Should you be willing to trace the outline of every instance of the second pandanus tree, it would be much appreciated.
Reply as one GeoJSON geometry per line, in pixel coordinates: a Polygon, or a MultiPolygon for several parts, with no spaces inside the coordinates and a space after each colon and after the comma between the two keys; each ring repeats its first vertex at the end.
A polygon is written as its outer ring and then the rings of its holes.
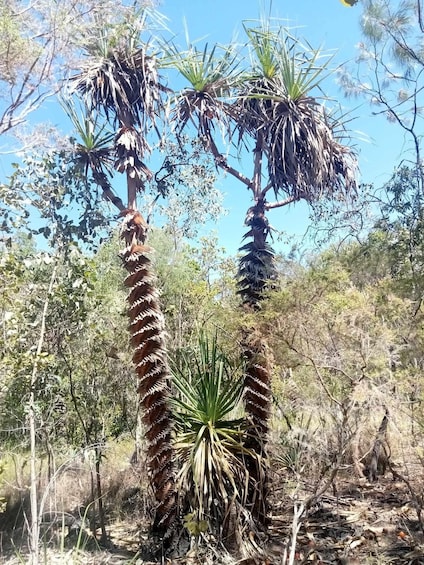
{"type": "Polygon", "coordinates": [[[129,328],[134,351],[133,360],[138,378],[138,386],[147,442],[147,464],[156,501],[155,517],[152,530],[165,543],[171,539],[176,517],[176,493],[174,476],[172,438],[172,419],[169,407],[170,377],[165,346],[165,328],[149,254],[150,249],[146,244],[147,224],[137,206],[137,197],[152,175],[144,160],[149,150],[147,139],[150,131],[155,128],[156,119],[162,110],[162,95],[165,90],[158,75],[155,57],[149,53],[149,43],[139,40],[144,19],[142,14],[133,20],[128,20],[117,26],[103,27],[86,47],[86,63],[72,80],[73,92],[80,96],[89,113],[107,120],[116,130],[111,150],[106,150],[105,137],[97,136],[86,125],[94,122],[89,118],[85,121],[86,127],[78,129],[85,134],[84,142],[75,147],[82,166],[90,170],[92,178],[101,188],[105,197],[116,206],[122,219],[121,236],[124,246],[121,252],[124,266],[128,273],[124,283],[129,289],[128,302],[129,328]],[[125,175],[127,194],[125,203],[116,195],[111,186],[112,168],[125,175]]]}
{"type": "Polygon", "coordinates": [[[244,402],[249,423],[246,436],[246,447],[256,452],[257,457],[247,461],[248,472],[253,477],[249,509],[259,523],[267,524],[266,486],[267,482],[266,443],[271,405],[271,358],[261,326],[261,303],[276,277],[274,253],[269,241],[271,229],[267,216],[268,211],[302,200],[312,203],[322,199],[341,198],[353,193],[356,188],[355,176],[356,160],[353,151],[343,143],[344,126],[327,112],[319,88],[322,81],[328,74],[329,57],[323,59],[321,52],[304,45],[283,27],[272,28],[266,23],[244,26],[247,37],[246,51],[251,54],[250,68],[241,70],[232,46],[199,49],[193,44],[184,51],[168,44],[168,62],[177,68],[189,84],[175,99],[173,116],[178,131],[182,131],[189,123],[195,126],[205,147],[214,157],[216,166],[235,178],[249,190],[253,201],[246,216],[247,230],[239,264],[239,293],[248,319],[253,320],[243,328],[241,344],[247,363],[244,382],[244,402]],[[236,146],[238,161],[230,162],[228,148],[236,146]],[[243,150],[254,158],[248,162],[243,150]]]}

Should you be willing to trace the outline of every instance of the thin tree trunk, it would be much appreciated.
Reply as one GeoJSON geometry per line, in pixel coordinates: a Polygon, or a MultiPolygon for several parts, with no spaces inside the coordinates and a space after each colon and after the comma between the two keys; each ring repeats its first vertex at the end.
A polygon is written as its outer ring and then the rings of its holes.
{"type": "Polygon", "coordinates": [[[102,452],[100,447],[96,445],[95,450],[95,462],[96,484],[97,495],[98,503],[99,521],[101,532],[101,543],[106,543],[107,539],[107,534],[105,524],[105,518],[103,502],[102,486],[101,477],[101,462],[102,452]]]}
{"type": "Polygon", "coordinates": [[[37,424],[36,413],[36,387],[38,376],[38,367],[44,341],[47,315],[50,297],[51,296],[56,275],[56,265],[52,272],[46,298],[44,302],[41,321],[40,333],[31,376],[30,385],[30,393],[28,405],[28,412],[30,443],[30,498],[31,520],[29,536],[30,536],[30,565],[38,565],[39,561],[39,536],[40,532],[37,494],[38,496],[36,463],[37,457],[37,449],[36,428],[37,424]]]}
{"type": "Polygon", "coordinates": [[[90,460],[90,499],[91,497],[90,504],[90,512],[89,514],[90,518],[89,523],[90,521],[90,530],[92,535],[94,539],[97,539],[97,529],[96,510],[95,506],[96,498],[96,490],[95,483],[96,485],[95,476],[95,470],[93,474],[92,462],[90,460]]]}

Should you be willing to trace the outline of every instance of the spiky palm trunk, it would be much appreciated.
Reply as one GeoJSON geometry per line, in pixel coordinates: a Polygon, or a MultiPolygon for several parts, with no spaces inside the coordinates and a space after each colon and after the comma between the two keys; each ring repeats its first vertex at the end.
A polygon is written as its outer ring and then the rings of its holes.
{"type": "Polygon", "coordinates": [[[270,368],[266,353],[266,344],[264,338],[253,329],[244,328],[241,345],[246,362],[244,385],[244,401],[248,419],[248,423],[245,447],[256,454],[255,458],[247,456],[245,462],[250,478],[248,501],[252,515],[258,525],[266,528],[269,522],[268,515],[269,508],[268,499],[269,484],[268,471],[268,462],[266,448],[270,405],[271,401],[270,368]]]}
{"type": "MultiPolygon", "coordinates": [[[[271,400],[271,375],[266,340],[259,330],[253,327],[244,327],[242,338],[242,346],[246,364],[244,384],[244,402],[249,422],[246,443],[246,447],[256,453],[257,459],[248,458],[246,462],[249,473],[252,478],[249,501],[252,513],[256,520],[265,527],[268,522],[268,507],[267,503],[268,479],[266,449],[271,400]]],[[[273,250],[266,241],[269,231],[269,227],[265,214],[265,201],[261,199],[247,212],[246,223],[250,229],[243,237],[252,239],[240,249],[246,253],[240,258],[239,271],[239,293],[242,297],[244,308],[248,311],[258,311],[264,292],[272,283],[275,278],[275,271],[273,250]]]]}
{"type": "Polygon", "coordinates": [[[146,428],[145,436],[147,440],[147,464],[150,474],[151,484],[157,503],[152,532],[163,540],[165,546],[170,541],[174,529],[177,505],[174,474],[172,438],[172,419],[168,403],[170,388],[170,373],[168,368],[165,344],[165,335],[164,318],[161,311],[150,260],[148,256],[150,249],[145,245],[146,225],[140,213],[132,209],[126,209],[121,235],[126,245],[121,254],[128,275],[125,280],[125,284],[129,289],[128,301],[129,305],[128,312],[130,323],[131,344],[134,349],[133,359],[138,379],[138,391],[143,412],[142,418],[146,428]]]}
{"type": "Polygon", "coordinates": [[[128,208],[120,212],[124,219],[120,235],[126,246],[120,253],[128,274],[124,284],[129,288],[128,303],[129,329],[131,337],[131,344],[134,350],[133,361],[138,379],[138,389],[147,444],[147,465],[150,477],[150,482],[156,501],[155,517],[152,526],[153,535],[159,538],[165,547],[169,546],[175,532],[177,505],[174,470],[174,452],[172,442],[173,421],[169,406],[170,379],[165,342],[165,321],[162,313],[150,259],[148,255],[151,249],[145,245],[147,234],[147,224],[141,214],[136,208],[137,193],[144,189],[144,179],[150,179],[153,175],[142,159],[146,149],[146,143],[144,138],[135,127],[134,117],[130,112],[121,110],[118,114],[120,127],[115,137],[115,170],[126,174],[128,208]]]}
{"type": "MultiPolygon", "coordinates": [[[[98,155],[93,149],[99,139],[98,134],[91,138],[90,149],[86,153],[85,166],[92,168],[94,180],[102,187],[104,196],[116,206],[124,219],[121,234],[125,246],[122,252],[123,263],[128,273],[124,284],[130,289],[128,295],[131,342],[134,349],[133,360],[138,378],[138,390],[143,413],[142,418],[146,427],[147,459],[152,488],[157,502],[156,513],[152,530],[166,543],[171,541],[176,514],[176,498],[171,437],[172,423],[168,400],[170,389],[170,376],[166,355],[164,322],[148,254],[149,250],[145,245],[147,226],[137,208],[137,194],[144,190],[145,182],[152,178],[152,173],[143,161],[149,149],[147,139],[149,131],[156,128],[155,121],[164,108],[161,93],[167,89],[160,83],[155,59],[146,52],[148,45],[141,41],[140,34],[144,29],[147,15],[142,9],[134,20],[131,14],[119,19],[119,25],[112,24],[98,30],[86,48],[88,57],[79,74],[73,77],[74,90],[82,96],[89,112],[97,111],[111,124],[118,127],[114,140],[113,154],[115,170],[126,175],[127,185],[126,206],[113,192],[104,173],[108,171],[112,154],[104,142],[98,143],[98,155]]],[[[82,127],[84,135],[93,129],[82,127]]]]}

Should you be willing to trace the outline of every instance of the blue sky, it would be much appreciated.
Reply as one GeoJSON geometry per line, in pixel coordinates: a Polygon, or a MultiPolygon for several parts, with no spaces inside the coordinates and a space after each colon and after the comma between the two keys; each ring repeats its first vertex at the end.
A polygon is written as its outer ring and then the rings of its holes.
{"type": "MultiPolygon", "coordinates": [[[[176,35],[175,43],[185,47],[185,27],[189,30],[191,41],[199,40],[199,45],[205,42],[212,44],[219,42],[226,44],[233,40],[244,41],[242,22],[246,20],[257,20],[263,15],[268,15],[283,22],[313,46],[335,54],[332,64],[334,68],[343,63],[354,63],[357,53],[356,46],[361,39],[359,22],[361,7],[346,8],[339,0],[275,0],[271,2],[259,0],[162,0],[158,10],[169,19],[169,26],[176,35]]],[[[350,125],[354,144],[359,155],[360,181],[374,183],[379,186],[388,179],[392,170],[400,161],[404,143],[401,133],[394,125],[388,123],[385,118],[372,116],[370,106],[363,100],[346,99],[337,84],[335,76],[331,76],[322,84],[326,94],[340,102],[346,111],[351,111],[354,118],[350,125]]],[[[224,204],[229,213],[215,225],[208,225],[202,230],[205,234],[216,228],[221,246],[225,246],[229,253],[235,253],[240,245],[245,228],[243,224],[246,211],[251,204],[249,192],[235,178],[219,179],[219,186],[226,196],[224,204]]],[[[304,234],[309,223],[308,208],[303,202],[292,206],[272,211],[269,215],[270,223],[278,230],[286,232],[288,238],[275,244],[276,250],[287,250],[292,242],[304,234]]],[[[63,112],[56,102],[50,101],[48,106],[41,109],[32,120],[59,120],[54,125],[63,126],[63,112]]],[[[1,176],[6,175],[5,164],[8,157],[0,167],[1,176]]],[[[248,159],[246,174],[250,176],[251,163],[248,159]]]]}
{"type": "MultiPolygon", "coordinates": [[[[361,11],[359,6],[350,8],[343,6],[340,0],[273,0],[271,4],[260,0],[162,0],[159,9],[170,21],[169,26],[178,36],[175,41],[183,46],[185,24],[189,31],[191,40],[228,43],[234,38],[243,39],[242,20],[257,20],[263,14],[268,14],[285,22],[291,28],[295,29],[298,36],[305,39],[315,48],[322,47],[325,51],[336,52],[332,63],[334,68],[343,63],[354,63],[357,54],[356,45],[362,40],[359,22],[361,11]]],[[[358,152],[361,181],[381,185],[389,176],[395,165],[399,163],[404,145],[401,132],[383,117],[372,116],[370,106],[361,99],[346,99],[337,84],[335,77],[330,77],[323,85],[326,94],[335,99],[355,118],[351,123],[352,141],[358,152]]],[[[243,232],[244,215],[250,204],[248,192],[234,180],[230,178],[219,183],[226,196],[225,205],[229,214],[219,222],[216,228],[220,235],[220,240],[232,253],[237,249],[243,232]]],[[[272,211],[269,215],[269,220],[276,229],[286,231],[290,239],[303,235],[309,222],[307,205],[300,203],[289,207],[272,211]]],[[[275,247],[286,250],[287,243],[276,243],[275,247]]]]}

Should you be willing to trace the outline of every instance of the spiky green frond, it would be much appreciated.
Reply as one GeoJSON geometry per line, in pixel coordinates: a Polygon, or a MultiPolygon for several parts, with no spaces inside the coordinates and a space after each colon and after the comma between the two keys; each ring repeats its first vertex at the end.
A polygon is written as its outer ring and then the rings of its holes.
{"type": "Polygon", "coordinates": [[[245,448],[245,419],[233,417],[240,409],[242,387],[242,375],[241,368],[236,366],[218,349],[216,339],[210,340],[202,335],[199,340],[199,347],[196,353],[183,355],[173,371],[175,388],[177,393],[172,401],[177,420],[176,452],[180,460],[179,481],[185,491],[192,507],[196,511],[198,520],[207,520],[211,526],[221,526],[230,507],[236,499],[241,503],[245,498],[249,479],[244,462],[245,457],[255,458],[254,453],[245,448]]]}
{"type": "Polygon", "coordinates": [[[184,423],[188,420],[206,424],[210,422],[214,424],[224,421],[236,407],[241,395],[240,366],[237,368],[223,352],[219,350],[216,338],[209,339],[201,333],[199,340],[198,352],[182,354],[178,362],[174,367],[175,385],[180,395],[174,401],[180,410],[180,414],[184,414],[184,423]]]}
{"type": "Polygon", "coordinates": [[[244,26],[245,32],[249,40],[252,53],[252,69],[253,73],[266,79],[273,79],[278,71],[278,54],[275,48],[275,41],[274,34],[270,32],[269,27],[265,24],[259,29],[249,28],[245,22],[244,26]]]}
{"type": "Polygon", "coordinates": [[[78,110],[73,100],[70,98],[61,100],[62,106],[70,119],[77,135],[75,147],[76,158],[83,168],[86,174],[89,169],[99,172],[105,170],[110,173],[112,169],[113,157],[113,133],[108,131],[104,124],[99,125],[97,116],[90,113],[87,108],[81,108],[78,110]]]}
{"type": "Polygon", "coordinates": [[[275,30],[271,29],[267,22],[258,27],[248,27],[245,23],[245,31],[248,37],[252,56],[251,67],[252,82],[259,86],[259,90],[256,94],[260,96],[262,94],[267,98],[274,95],[294,100],[311,94],[329,74],[329,65],[332,59],[332,55],[326,54],[319,49],[313,49],[308,45],[302,44],[300,40],[291,34],[286,28],[280,27],[275,30]],[[264,90],[261,94],[260,83],[264,85],[264,90]]]}
{"type": "Polygon", "coordinates": [[[105,124],[99,125],[97,116],[89,112],[87,108],[83,107],[78,108],[72,98],[61,100],[62,105],[71,121],[75,130],[76,137],[73,149],[73,157],[78,169],[87,179],[91,174],[91,178],[102,189],[104,198],[112,203],[120,210],[124,210],[124,205],[122,201],[114,192],[111,185],[111,178],[113,173],[114,141],[113,134],[107,130],[105,124]]]}
{"type": "Polygon", "coordinates": [[[198,92],[204,92],[208,91],[212,92],[217,96],[228,95],[228,91],[225,86],[229,87],[232,82],[240,75],[237,69],[238,62],[236,56],[232,47],[219,47],[217,44],[210,48],[207,43],[203,49],[198,49],[195,45],[191,44],[187,50],[181,51],[176,45],[169,43],[165,48],[165,58],[162,64],[166,67],[175,68],[187,80],[190,88],[198,92]]]}
{"type": "Polygon", "coordinates": [[[172,117],[179,131],[183,130],[189,121],[193,121],[198,126],[201,134],[206,133],[215,121],[224,126],[229,131],[229,123],[225,108],[225,103],[239,80],[241,75],[238,65],[238,60],[232,47],[221,47],[214,45],[211,49],[207,43],[202,50],[191,44],[187,50],[182,51],[172,44],[168,44],[166,48],[165,66],[175,68],[187,81],[189,85],[176,95],[174,101],[174,109],[172,117]]]}

